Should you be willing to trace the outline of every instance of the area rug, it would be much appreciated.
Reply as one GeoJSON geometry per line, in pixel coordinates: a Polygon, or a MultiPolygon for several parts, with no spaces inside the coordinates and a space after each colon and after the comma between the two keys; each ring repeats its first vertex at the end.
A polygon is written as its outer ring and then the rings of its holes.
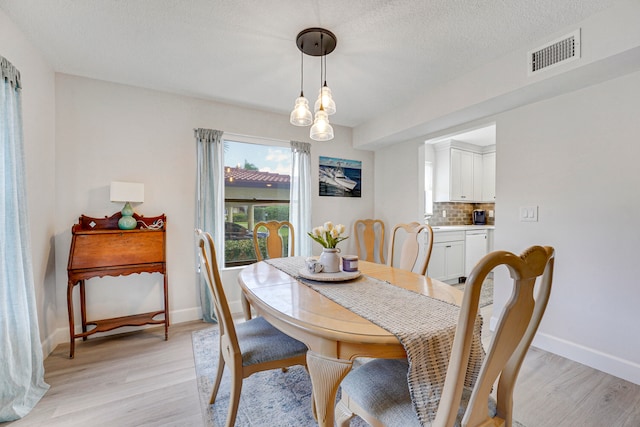
{"type": "MultiPolygon", "coordinates": [[[[294,366],[283,372],[279,369],[256,373],[244,379],[235,426],[240,427],[295,427],[318,426],[311,411],[311,382],[307,372],[303,366],[294,366]]],[[[214,405],[210,405],[209,401],[217,368],[218,358],[218,330],[216,326],[208,329],[193,332],[192,337],[198,392],[204,419],[204,425],[208,427],[219,427],[225,425],[230,397],[230,381],[229,370],[225,369],[220,389],[214,405]]],[[[364,421],[356,417],[351,421],[351,427],[363,427],[368,426],[364,421]]]]}
{"type": "MultiPolygon", "coordinates": [[[[483,284],[480,297],[479,303],[479,307],[482,308],[489,305],[493,304],[493,279],[487,278],[483,284]]],[[[460,283],[462,284],[451,285],[464,292],[466,283],[460,283]]]]}
{"type": "MultiPolygon", "coordinates": [[[[243,384],[237,418],[235,423],[235,427],[312,427],[317,425],[311,410],[311,383],[307,371],[301,366],[294,366],[283,372],[279,369],[257,373],[245,379],[243,384]]],[[[210,406],[209,401],[217,368],[218,350],[218,330],[216,326],[206,329],[192,332],[192,338],[198,394],[203,415],[204,427],[220,427],[225,425],[229,401],[230,376],[226,368],[215,404],[210,406]]],[[[350,427],[365,427],[369,425],[358,417],[354,417],[351,421],[350,427]]],[[[523,425],[514,420],[514,427],[524,427],[523,425]]]]}

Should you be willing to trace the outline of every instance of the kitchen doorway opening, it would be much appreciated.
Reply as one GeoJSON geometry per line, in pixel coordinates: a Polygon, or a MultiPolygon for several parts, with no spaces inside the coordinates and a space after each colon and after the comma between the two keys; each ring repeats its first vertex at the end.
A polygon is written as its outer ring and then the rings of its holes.
{"type": "Polygon", "coordinates": [[[485,209],[489,217],[487,222],[494,225],[495,217],[496,138],[496,123],[486,123],[479,126],[450,133],[426,140],[420,148],[421,172],[423,176],[421,194],[423,215],[426,222],[433,225],[463,225],[471,223],[471,212],[475,209],[485,209]]]}

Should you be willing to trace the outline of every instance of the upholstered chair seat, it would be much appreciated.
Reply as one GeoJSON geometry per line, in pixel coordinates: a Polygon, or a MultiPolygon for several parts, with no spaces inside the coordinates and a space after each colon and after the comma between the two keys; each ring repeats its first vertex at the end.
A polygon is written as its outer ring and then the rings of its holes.
{"type": "Polygon", "coordinates": [[[262,317],[257,317],[242,323],[235,324],[237,337],[242,357],[242,365],[245,367],[263,363],[282,360],[297,356],[305,356],[308,349],[305,344],[281,332],[275,328],[262,317]]]}
{"type": "MultiPolygon", "coordinates": [[[[353,403],[362,408],[367,408],[376,419],[386,426],[421,427],[412,404],[407,380],[408,364],[407,359],[375,359],[353,370],[341,383],[342,390],[348,394],[353,403]]],[[[462,393],[462,399],[454,427],[460,427],[463,416],[471,396],[471,389],[465,386],[462,393]]],[[[493,418],[496,414],[496,400],[490,397],[488,403],[489,416],[493,418]]]]}

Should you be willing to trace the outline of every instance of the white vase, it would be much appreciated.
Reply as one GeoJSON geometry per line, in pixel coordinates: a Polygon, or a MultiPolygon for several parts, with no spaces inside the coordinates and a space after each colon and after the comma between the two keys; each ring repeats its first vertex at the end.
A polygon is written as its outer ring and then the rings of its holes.
{"type": "Polygon", "coordinates": [[[319,263],[323,265],[323,273],[333,273],[340,272],[340,256],[337,254],[341,251],[337,248],[323,248],[323,252],[319,258],[319,263]]]}

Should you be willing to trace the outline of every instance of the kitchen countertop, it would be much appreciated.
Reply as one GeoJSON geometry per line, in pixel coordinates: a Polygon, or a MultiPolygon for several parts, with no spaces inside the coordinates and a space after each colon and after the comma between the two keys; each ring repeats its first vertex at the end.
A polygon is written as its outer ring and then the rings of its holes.
{"type": "Polygon", "coordinates": [[[468,224],[470,225],[465,225],[443,226],[439,226],[433,225],[431,226],[434,232],[453,231],[459,231],[482,230],[494,230],[496,225],[476,225],[468,224]]]}

